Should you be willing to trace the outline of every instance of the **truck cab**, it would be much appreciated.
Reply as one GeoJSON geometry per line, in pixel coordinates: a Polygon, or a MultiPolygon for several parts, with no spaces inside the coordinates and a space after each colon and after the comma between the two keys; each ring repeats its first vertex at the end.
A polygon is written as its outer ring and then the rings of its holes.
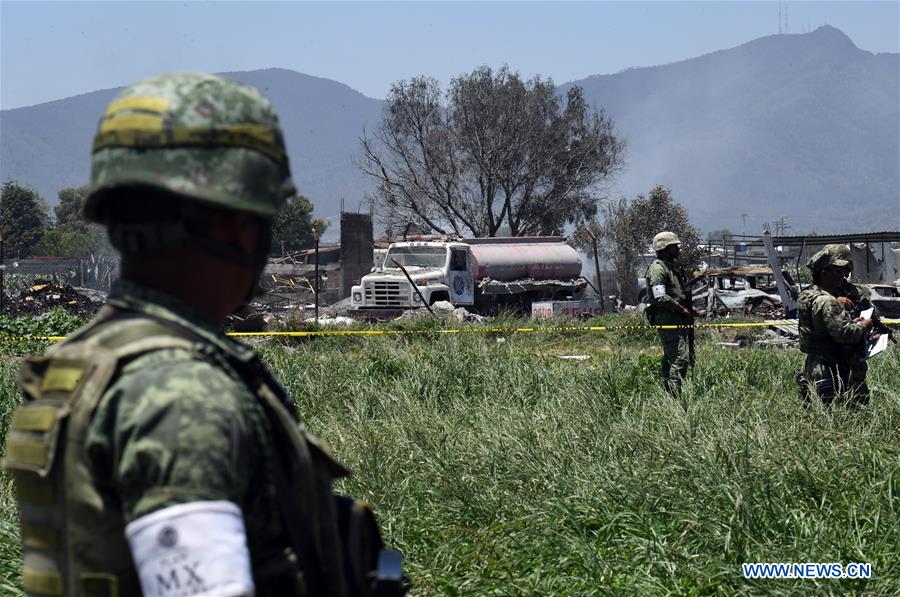
{"type": "Polygon", "coordinates": [[[413,308],[432,304],[438,301],[448,301],[455,305],[473,305],[475,294],[472,256],[469,245],[460,242],[444,241],[405,241],[391,244],[380,267],[375,267],[372,272],[361,279],[360,284],[351,288],[351,307],[356,309],[413,308]],[[403,266],[414,283],[413,287],[399,266],[403,266]]]}

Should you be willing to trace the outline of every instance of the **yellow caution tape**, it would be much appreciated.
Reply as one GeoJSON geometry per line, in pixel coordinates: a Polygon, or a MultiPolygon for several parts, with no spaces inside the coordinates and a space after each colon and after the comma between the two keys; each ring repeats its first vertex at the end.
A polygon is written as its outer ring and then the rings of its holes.
{"type": "MultiPolygon", "coordinates": [[[[787,320],[782,323],[778,321],[681,325],[630,325],[539,327],[499,328],[459,328],[424,330],[337,330],[291,331],[243,332],[230,332],[225,335],[235,337],[305,337],[328,336],[377,336],[400,335],[455,334],[475,334],[480,333],[489,334],[587,332],[644,330],[708,329],[721,328],[775,327],[796,325],[796,321],[787,320]]],[[[65,336],[0,336],[0,342],[37,340],[54,342],[64,340],[65,336]]],[[[881,320],[885,325],[900,325],[900,320],[881,320]]]]}
{"type": "Polygon", "coordinates": [[[481,333],[532,333],[563,332],[586,332],[654,329],[662,329],[666,330],[699,328],[726,327],[750,327],[771,326],[771,323],[755,323],[712,324],[678,325],[660,325],[656,326],[644,325],[583,326],[545,327],[495,328],[460,328],[425,330],[357,330],[311,331],[257,332],[236,332],[228,333],[229,336],[246,337],[274,337],[281,336],[296,337],[334,335],[402,335],[425,334],[458,334],[481,333]]]}

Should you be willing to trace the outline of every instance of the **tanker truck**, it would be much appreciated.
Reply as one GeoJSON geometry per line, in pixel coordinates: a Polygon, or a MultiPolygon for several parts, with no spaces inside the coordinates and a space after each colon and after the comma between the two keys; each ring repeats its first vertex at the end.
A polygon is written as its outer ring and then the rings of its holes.
{"type": "Polygon", "coordinates": [[[404,309],[420,307],[447,300],[455,306],[466,306],[477,312],[490,313],[502,310],[529,310],[532,301],[554,299],[580,299],[587,284],[581,276],[582,262],[577,252],[565,242],[565,237],[512,237],[476,238],[415,237],[390,245],[381,266],[373,268],[351,291],[351,306],[355,309],[404,309]],[[406,273],[416,287],[411,285],[406,273]]]}

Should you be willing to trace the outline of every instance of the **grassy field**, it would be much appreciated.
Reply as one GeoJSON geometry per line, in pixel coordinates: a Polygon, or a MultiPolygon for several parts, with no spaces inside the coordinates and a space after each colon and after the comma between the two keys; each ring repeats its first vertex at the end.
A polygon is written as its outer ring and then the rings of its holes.
{"type": "MultiPolygon", "coordinates": [[[[897,346],[875,360],[870,371],[873,404],[863,412],[803,410],[792,379],[803,358],[797,350],[756,347],[729,351],[714,344],[734,332],[704,331],[698,335],[698,363],[678,401],[665,396],[656,380],[661,353],[652,330],[590,333],[423,335],[324,338],[259,342],[257,348],[298,401],[299,414],[310,428],[327,439],[336,455],[356,473],[338,489],[372,502],[388,541],[404,551],[417,594],[772,594],[847,593],[897,595],[900,589],[900,352],[897,346]],[[754,562],[871,562],[873,579],[836,581],[744,580],[740,564],[754,562]],[[561,360],[558,355],[590,355],[588,361],[561,360]]],[[[18,584],[16,513],[5,478],[0,491],[0,592],[18,584]]],[[[0,368],[0,433],[17,398],[12,383],[17,356],[7,353],[0,368]]],[[[642,323],[623,316],[603,319],[607,323],[642,323]]],[[[422,329],[440,323],[410,323],[405,326],[422,329]]],[[[509,319],[499,325],[522,325],[509,319]]]]}

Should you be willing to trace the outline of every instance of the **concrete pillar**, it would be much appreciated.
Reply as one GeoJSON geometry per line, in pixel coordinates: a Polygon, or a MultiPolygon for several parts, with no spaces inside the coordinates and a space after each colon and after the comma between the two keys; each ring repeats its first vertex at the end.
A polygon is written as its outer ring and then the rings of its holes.
{"type": "Polygon", "coordinates": [[[373,260],[373,227],[371,214],[350,213],[342,212],[340,221],[341,229],[340,234],[341,238],[342,266],[341,272],[342,280],[342,291],[341,298],[346,298],[350,296],[352,285],[359,284],[360,278],[371,271],[373,260]]]}

